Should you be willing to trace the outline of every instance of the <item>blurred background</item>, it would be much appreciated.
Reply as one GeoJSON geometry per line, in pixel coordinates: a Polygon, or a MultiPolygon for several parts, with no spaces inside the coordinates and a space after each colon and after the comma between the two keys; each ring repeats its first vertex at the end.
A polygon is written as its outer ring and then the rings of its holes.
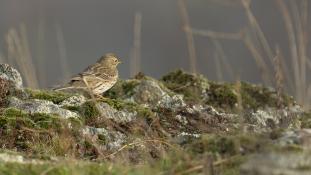
{"type": "Polygon", "coordinates": [[[295,96],[299,103],[309,107],[311,99],[311,80],[310,76],[311,68],[309,40],[310,27],[310,11],[311,3],[306,0],[126,0],[27,0],[0,0],[0,57],[1,61],[15,66],[23,74],[25,83],[29,87],[47,88],[64,82],[74,74],[78,73],[89,65],[94,63],[100,56],[108,52],[115,52],[124,63],[119,67],[121,78],[133,77],[137,72],[141,71],[148,75],[158,78],[162,75],[177,68],[181,68],[188,71],[203,74],[211,80],[236,82],[241,80],[266,85],[289,93],[295,96]]]}

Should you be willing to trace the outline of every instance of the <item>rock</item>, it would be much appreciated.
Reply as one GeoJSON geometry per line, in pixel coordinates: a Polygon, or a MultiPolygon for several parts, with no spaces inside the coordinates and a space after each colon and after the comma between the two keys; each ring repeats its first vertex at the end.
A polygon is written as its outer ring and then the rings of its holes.
{"type": "Polygon", "coordinates": [[[13,107],[18,109],[23,110],[30,113],[40,113],[51,114],[55,114],[59,115],[59,116],[67,119],[68,118],[78,118],[79,116],[77,113],[61,108],[57,105],[52,103],[51,101],[34,99],[28,100],[21,100],[15,97],[13,97],[9,99],[9,107],[13,107]]]}
{"type": "Polygon", "coordinates": [[[100,103],[99,105],[102,115],[106,117],[107,118],[111,119],[118,123],[126,123],[131,121],[135,119],[137,114],[137,111],[131,112],[124,110],[119,110],[119,111],[113,108],[106,103],[100,103]]]}
{"type": "Polygon", "coordinates": [[[0,153],[0,162],[10,162],[19,163],[23,163],[24,161],[24,160],[23,156],[19,155],[11,154],[7,153],[3,152],[5,153],[0,153]]]}
{"type": "Polygon", "coordinates": [[[260,109],[255,112],[250,113],[250,115],[246,116],[246,122],[254,126],[254,131],[270,131],[271,129],[278,128],[286,128],[284,129],[290,128],[294,129],[296,128],[300,128],[300,123],[299,119],[301,112],[295,108],[289,108],[279,109],[271,108],[267,108],[263,110],[260,109]]]}
{"type": "Polygon", "coordinates": [[[99,139],[103,140],[104,142],[105,143],[100,145],[101,149],[106,150],[116,150],[120,148],[125,142],[126,136],[123,134],[117,131],[109,131],[104,128],[100,128],[88,127],[88,126],[83,129],[82,130],[82,134],[86,136],[90,136],[92,137],[96,136],[99,139]]]}
{"type": "Polygon", "coordinates": [[[311,174],[311,158],[310,153],[300,152],[302,153],[273,153],[257,155],[251,158],[246,163],[241,166],[241,172],[240,170],[241,175],[297,175],[307,175],[311,174]]]}
{"type": "Polygon", "coordinates": [[[60,103],[60,106],[63,107],[78,107],[82,105],[82,104],[86,102],[86,98],[82,95],[76,95],[72,96],[66,99],[60,103]]]}
{"type": "Polygon", "coordinates": [[[15,89],[22,89],[23,87],[22,77],[21,76],[19,72],[15,69],[9,65],[7,64],[0,64],[0,78],[2,79],[9,80],[10,82],[10,86],[15,89]]]}
{"type": "Polygon", "coordinates": [[[311,139],[311,129],[300,129],[298,130],[292,130],[283,132],[281,137],[277,139],[277,143],[281,146],[286,146],[296,144],[302,146],[302,148],[309,149],[310,149],[311,139]]]}
{"type": "Polygon", "coordinates": [[[7,98],[10,88],[10,83],[8,80],[4,79],[1,79],[0,77],[0,106],[5,106],[6,102],[7,102],[7,98]]]}
{"type": "Polygon", "coordinates": [[[174,109],[186,106],[185,101],[184,103],[182,95],[178,95],[165,88],[164,86],[162,87],[158,81],[150,78],[149,79],[145,79],[141,80],[140,84],[136,86],[133,90],[134,91],[134,95],[132,97],[133,101],[139,104],[144,104],[148,106],[155,107],[157,106],[165,108],[174,109]]]}

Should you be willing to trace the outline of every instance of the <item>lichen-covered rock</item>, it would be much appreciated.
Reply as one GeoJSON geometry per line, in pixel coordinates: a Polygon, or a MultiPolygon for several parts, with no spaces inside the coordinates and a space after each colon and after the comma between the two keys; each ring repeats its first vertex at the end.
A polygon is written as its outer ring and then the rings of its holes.
{"type": "Polygon", "coordinates": [[[300,120],[300,116],[303,112],[296,107],[291,107],[289,108],[280,109],[272,108],[267,108],[264,110],[258,110],[255,112],[250,113],[250,115],[246,115],[246,122],[256,127],[254,130],[257,130],[268,131],[272,129],[278,128],[282,128],[286,129],[287,128],[291,128],[295,129],[296,128],[300,128],[301,124],[300,120]]]}
{"type": "Polygon", "coordinates": [[[187,100],[198,102],[207,97],[207,90],[209,89],[210,85],[207,79],[206,79],[201,75],[197,74],[193,74],[187,73],[181,70],[177,70],[172,72],[171,72],[161,78],[161,80],[167,88],[174,92],[179,94],[183,94],[187,100]]]}
{"type": "Polygon", "coordinates": [[[54,104],[50,101],[34,99],[28,100],[21,100],[17,98],[13,97],[9,99],[9,107],[13,107],[18,109],[23,110],[30,113],[37,113],[52,114],[56,114],[64,118],[78,118],[79,116],[78,114],[69,110],[64,109],[59,107],[58,105],[54,104]]]}
{"type": "Polygon", "coordinates": [[[6,104],[7,98],[10,88],[10,82],[8,80],[4,79],[1,79],[0,77],[0,107],[5,105],[6,104]]]}
{"type": "Polygon", "coordinates": [[[94,136],[102,142],[102,144],[100,144],[101,149],[106,150],[116,150],[120,148],[125,142],[126,140],[126,136],[123,134],[117,131],[108,131],[107,129],[103,128],[86,127],[82,129],[82,134],[85,136],[94,137],[94,136]]]}
{"type": "Polygon", "coordinates": [[[21,76],[19,72],[15,69],[9,65],[7,64],[0,64],[0,78],[2,79],[9,80],[10,82],[10,86],[15,89],[22,89],[23,87],[22,77],[21,76]]]}
{"type": "Polygon", "coordinates": [[[86,98],[82,95],[75,95],[73,96],[72,96],[66,99],[59,104],[62,107],[78,107],[82,105],[82,104],[86,102],[86,98]]]}
{"type": "Polygon", "coordinates": [[[161,107],[164,108],[172,109],[174,110],[178,108],[185,107],[186,105],[183,99],[182,95],[175,94],[169,90],[158,81],[154,79],[150,78],[145,78],[140,81],[140,82],[133,90],[133,94],[130,98],[130,100],[136,102],[134,103],[143,104],[151,108],[161,107]]]}
{"type": "Polygon", "coordinates": [[[243,165],[241,167],[241,175],[268,175],[266,174],[273,175],[307,175],[311,174],[311,158],[310,153],[304,152],[300,152],[302,153],[273,153],[257,155],[253,157],[249,160],[243,165]]]}
{"type": "Polygon", "coordinates": [[[19,155],[6,153],[4,152],[5,153],[0,153],[0,162],[10,162],[19,163],[23,163],[24,161],[24,160],[23,156],[19,155]]]}
{"type": "Polygon", "coordinates": [[[136,117],[137,116],[137,112],[136,111],[130,112],[125,110],[127,109],[121,110],[117,110],[106,103],[100,103],[99,105],[101,112],[101,116],[102,114],[104,118],[105,117],[111,119],[116,122],[119,123],[125,123],[133,121],[136,117]]]}
{"type": "Polygon", "coordinates": [[[310,149],[311,141],[311,129],[298,129],[296,130],[292,130],[286,131],[281,134],[280,138],[277,139],[277,145],[278,143],[281,147],[282,146],[298,145],[305,149],[310,149]]]}

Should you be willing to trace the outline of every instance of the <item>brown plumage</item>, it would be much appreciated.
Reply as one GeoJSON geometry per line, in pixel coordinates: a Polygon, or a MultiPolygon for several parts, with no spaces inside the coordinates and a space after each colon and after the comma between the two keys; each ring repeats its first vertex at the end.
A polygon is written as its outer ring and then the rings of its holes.
{"type": "Polygon", "coordinates": [[[54,89],[60,91],[76,91],[83,90],[90,91],[95,95],[100,95],[111,88],[117,81],[118,77],[118,72],[117,67],[120,62],[117,57],[113,54],[107,54],[103,56],[95,63],[96,64],[91,65],[82,72],[71,78],[69,82],[62,87],[54,89]]]}

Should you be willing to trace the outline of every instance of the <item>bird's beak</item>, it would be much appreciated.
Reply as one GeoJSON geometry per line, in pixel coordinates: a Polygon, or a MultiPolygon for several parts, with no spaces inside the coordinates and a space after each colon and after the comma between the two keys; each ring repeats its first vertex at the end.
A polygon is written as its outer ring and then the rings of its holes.
{"type": "Polygon", "coordinates": [[[118,64],[123,63],[120,61],[118,61],[118,64]]]}

